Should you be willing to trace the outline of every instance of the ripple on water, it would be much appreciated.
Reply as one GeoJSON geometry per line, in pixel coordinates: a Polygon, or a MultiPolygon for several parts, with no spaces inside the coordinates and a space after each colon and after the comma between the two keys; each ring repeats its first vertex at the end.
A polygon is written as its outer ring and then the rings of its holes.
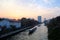
{"type": "Polygon", "coordinates": [[[43,23],[40,27],[37,27],[37,31],[36,29],[35,33],[33,33],[33,34],[29,36],[28,33],[28,31],[23,32],[14,36],[11,37],[10,40],[48,40],[47,35],[48,35],[47,32],[47,28],[46,25],[45,27],[43,23]]]}

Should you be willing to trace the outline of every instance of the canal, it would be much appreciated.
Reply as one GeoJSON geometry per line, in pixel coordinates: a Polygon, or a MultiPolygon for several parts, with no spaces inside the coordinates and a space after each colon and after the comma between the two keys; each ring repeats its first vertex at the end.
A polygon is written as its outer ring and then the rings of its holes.
{"type": "Polygon", "coordinates": [[[27,31],[25,31],[16,35],[11,37],[12,38],[6,39],[9,40],[48,40],[48,36],[47,38],[48,34],[48,31],[46,26],[43,25],[45,24],[41,24],[41,26],[39,27],[37,27],[37,29],[32,35],[28,35],[29,32],[27,31]]]}

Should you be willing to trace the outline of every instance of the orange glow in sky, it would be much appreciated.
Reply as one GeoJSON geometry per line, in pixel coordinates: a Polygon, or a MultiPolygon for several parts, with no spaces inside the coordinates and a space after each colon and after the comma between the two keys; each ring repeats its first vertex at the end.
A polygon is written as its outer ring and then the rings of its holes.
{"type": "MultiPolygon", "coordinates": [[[[34,1],[31,3],[28,2],[30,1],[24,2],[24,0],[23,1],[22,3],[22,0],[0,0],[0,17],[9,18],[19,19],[23,17],[29,18],[33,18],[37,19],[37,16],[42,16],[44,18],[49,18],[54,17],[59,15],[60,14],[59,10],[60,12],[60,8],[59,7],[49,8],[39,5],[41,4],[33,3],[34,1]],[[57,13],[58,13],[58,14],[57,15],[57,13]]],[[[48,3],[48,1],[47,0],[44,2],[48,3]]]]}

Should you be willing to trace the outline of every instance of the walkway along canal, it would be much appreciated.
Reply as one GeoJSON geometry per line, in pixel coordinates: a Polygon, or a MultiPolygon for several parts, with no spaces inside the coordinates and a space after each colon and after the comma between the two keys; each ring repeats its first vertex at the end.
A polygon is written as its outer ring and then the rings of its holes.
{"type": "Polygon", "coordinates": [[[18,30],[5,34],[0,36],[0,39],[7,38],[11,36],[15,35],[24,31],[30,29],[30,27],[26,27],[28,28],[25,28],[18,30]]]}

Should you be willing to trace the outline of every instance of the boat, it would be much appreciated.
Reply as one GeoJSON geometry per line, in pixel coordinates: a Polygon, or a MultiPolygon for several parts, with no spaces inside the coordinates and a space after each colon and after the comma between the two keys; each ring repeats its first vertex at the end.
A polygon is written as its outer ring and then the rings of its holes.
{"type": "Polygon", "coordinates": [[[32,27],[34,28],[29,29],[29,34],[27,35],[31,35],[36,31],[37,27],[32,27]]]}
{"type": "Polygon", "coordinates": [[[40,27],[42,25],[40,24],[37,26],[40,27]]]}

